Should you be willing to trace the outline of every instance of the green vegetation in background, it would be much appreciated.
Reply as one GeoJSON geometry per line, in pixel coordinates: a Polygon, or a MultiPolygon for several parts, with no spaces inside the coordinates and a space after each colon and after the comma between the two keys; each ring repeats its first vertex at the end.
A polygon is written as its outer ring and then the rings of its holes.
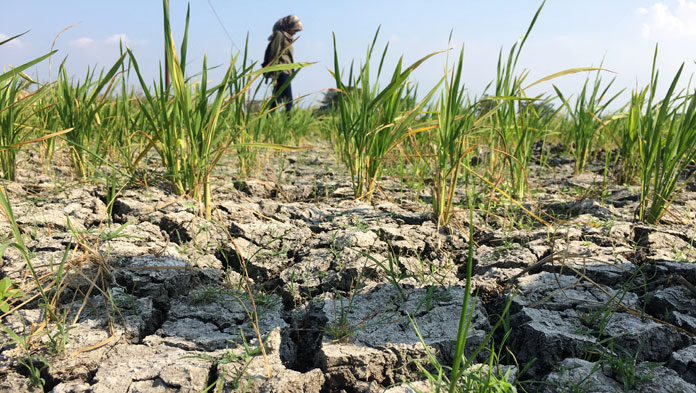
{"type": "Polygon", "coordinates": [[[155,147],[167,171],[167,176],[176,193],[193,197],[202,205],[207,218],[211,217],[212,201],[210,175],[224,154],[234,145],[253,147],[275,147],[257,141],[239,142],[239,135],[247,131],[249,124],[255,121],[245,110],[247,93],[251,86],[265,71],[305,67],[308,63],[300,63],[276,65],[253,71],[253,65],[248,64],[246,48],[241,66],[237,66],[238,55],[232,56],[226,72],[220,83],[209,88],[207,62],[205,56],[199,81],[192,81],[185,73],[190,7],[187,13],[185,29],[179,57],[173,42],[167,2],[163,0],[165,39],[169,70],[172,78],[171,86],[165,86],[161,76],[152,93],[143,79],[135,57],[128,51],[145,96],[141,108],[149,126],[151,146],[155,147]],[[220,116],[228,105],[233,109],[226,114],[226,125],[233,129],[219,127],[220,116]],[[229,88],[234,88],[229,97],[226,93],[229,88]]]}
{"type": "Polygon", "coordinates": [[[248,60],[248,37],[247,35],[241,65],[233,69],[233,74],[229,81],[227,88],[230,98],[221,113],[220,127],[230,134],[236,156],[239,174],[243,176],[251,176],[256,167],[258,156],[258,149],[251,145],[255,142],[261,142],[262,134],[265,129],[264,125],[265,117],[260,115],[268,112],[269,98],[259,103],[259,107],[255,108],[254,104],[259,102],[255,100],[261,88],[261,83],[251,94],[249,87],[256,79],[252,73],[254,63],[248,60]]]}
{"type": "Polygon", "coordinates": [[[45,87],[31,93],[27,91],[34,82],[22,73],[18,74],[4,83],[0,88],[0,167],[3,179],[15,181],[16,156],[21,147],[26,143],[32,128],[29,123],[34,115],[34,102],[46,92],[45,87]]]}
{"type": "Polygon", "coordinates": [[[72,128],[72,131],[66,134],[66,138],[71,156],[71,160],[76,177],[83,178],[89,175],[90,167],[86,157],[101,157],[103,146],[101,142],[105,135],[100,129],[101,123],[98,114],[102,106],[108,102],[107,98],[113,85],[116,74],[125,58],[125,52],[105,75],[103,69],[95,80],[95,70],[88,70],[83,81],[71,81],[65,68],[65,58],[60,66],[58,80],[52,92],[53,100],[53,106],[57,113],[60,127],[64,129],[72,128]]]}
{"type": "Polygon", "coordinates": [[[495,101],[494,113],[492,117],[494,129],[491,133],[490,142],[491,157],[489,165],[492,178],[507,165],[509,172],[509,179],[512,197],[520,201],[524,199],[528,189],[527,170],[533,145],[535,133],[524,123],[530,106],[525,103],[532,99],[525,96],[522,84],[528,73],[523,73],[519,76],[515,75],[517,62],[526,41],[543,7],[543,2],[533,18],[526,32],[521,39],[512,46],[505,62],[503,61],[502,48],[499,54],[496,77],[494,84],[495,96],[487,99],[495,101]]]}
{"type": "Polygon", "coordinates": [[[646,87],[640,90],[634,90],[631,95],[631,99],[629,104],[627,113],[620,113],[614,116],[615,123],[612,136],[617,149],[617,154],[613,171],[612,172],[618,184],[631,184],[640,171],[641,163],[639,151],[640,131],[642,119],[642,112],[646,102],[646,99],[649,88],[646,87]]]}
{"type": "MultiPolygon", "coordinates": [[[[433,212],[440,224],[448,223],[458,179],[467,169],[456,163],[467,149],[475,147],[478,161],[484,163],[489,172],[476,175],[487,179],[493,194],[519,201],[529,197],[528,172],[534,145],[558,134],[575,157],[575,172],[582,172],[600,144],[607,149],[617,148],[612,173],[620,183],[629,183],[639,176],[641,184],[640,220],[657,222],[681,188],[684,172],[694,159],[693,94],[675,92],[682,70],[677,73],[664,100],[655,98],[658,72],[654,64],[650,85],[632,94],[627,110],[607,116],[607,108],[620,94],[608,94],[614,80],[604,85],[598,73],[592,82],[589,77],[576,100],[553,87],[566,112],[565,117],[544,109],[553,96],[526,97],[523,83],[528,73],[517,74],[515,70],[520,53],[543,7],[543,2],[522,38],[512,46],[506,59],[500,51],[493,95],[481,101],[467,97],[459,74],[443,78],[421,101],[417,100],[417,85],[408,80],[412,71],[435,53],[426,56],[404,69],[399,60],[386,87],[379,87],[380,76],[387,76],[385,61],[388,44],[378,60],[372,56],[379,30],[368,47],[364,63],[341,71],[335,36],[333,76],[337,86],[323,104],[333,123],[324,122],[325,135],[350,174],[355,197],[370,199],[385,168],[415,189],[425,189],[432,184],[433,212]],[[448,94],[432,105],[431,98],[444,80],[448,94]],[[464,142],[454,136],[464,129],[477,130],[464,142]]],[[[306,63],[276,66],[255,71],[245,46],[244,53],[232,56],[222,83],[209,86],[207,63],[193,81],[185,72],[189,14],[180,51],[175,50],[165,7],[165,37],[173,86],[165,87],[162,76],[152,89],[142,79],[134,55],[122,47],[119,59],[108,71],[99,73],[89,69],[82,81],[71,80],[63,62],[56,82],[38,86],[30,95],[20,94],[33,84],[21,71],[52,55],[48,54],[1,75],[0,118],[2,125],[0,159],[4,178],[14,178],[13,161],[18,149],[25,144],[42,140],[45,160],[50,160],[58,133],[64,133],[76,176],[83,179],[92,174],[115,185],[119,175],[136,176],[143,158],[154,148],[176,193],[198,199],[208,215],[211,205],[210,174],[223,155],[235,151],[241,175],[252,176],[259,169],[258,148],[286,149],[289,144],[297,145],[316,120],[308,111],[297,110],[287,116],[274,112],[265,99],[260,109],[251,107],[260,88],[250,91],[261,73],[274,70],[302,68],[306,63]],[[132,63],[144,93],[139,98],[128,84],[132,63]]],[[[571,73],[599,69],[579,68],[556,73],[529,86],[571,73]]]]}
{"type": "MultiPolygon", "coordinates": [[[[35,115],[32,104],[44,94],[43,87],[32,93],[24,91],[34,83],[23,71],[41,62],[55,53],[57,51],[52,51],[47,54],[19,66],[13,67],[11,71],[3,72],[0,76],[0,167],[3,179],[14,180],[16,167],[16,155],[22,145],[29,142],[25,141],[31,128],[29,122],[35,115]]],[[[0,42],[1,46],[27,33],[26,32],[6,39],[0,42]]]]}
{"type": "Polygon", "coordinates": [[[563,138],[575,159],[575,174],[584,172],[589,155],[594,150],[598,132],[603,130],[600,120],[607,108],[623,91],[622,90],[612,96],[608,96],[608,91],[616,79],[613,79],[603,87],[601,82],[600,71],[597,71],[591,90],[588,90],[589,76],[585,81],[581,93],[575,100],[575,107],[571,108],[569,101],[555,85],[554,89],[567,111],[568,119],[564,117],[564,121],[561,126],[563,131],[561,134],[563,138]]]}
{"type": "MultiPolygon", "coordinates": [[[[128,63],[124,60],[121,64],[118,81],[118,88],[111,89],[106,105],[102,105],[99,115],[101,122],[101,129],[104,130],[103,143],[104,148],[99,150],[104,151],[104,156],[107,162],[122,164],[128,174],[132,176],[139,170],[140,163],[137,159],[139,153],[145,149],[148,141],[142,132],[146,125],[143,113],[140,109],[138,99],[133,86],[128,86],[132,61],[128,57],[128,63]]],[[[121,54],[128,52],[121,45],[121,54]]]]}

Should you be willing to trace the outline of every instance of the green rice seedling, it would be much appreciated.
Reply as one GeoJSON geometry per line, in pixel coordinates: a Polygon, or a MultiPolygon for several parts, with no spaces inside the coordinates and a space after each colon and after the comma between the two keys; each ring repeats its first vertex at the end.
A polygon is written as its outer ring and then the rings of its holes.
{"type": "Polygon", "coordinates": [[[507,59],[503,62],[502,49],[499,54],[496,77],[494,84],[495,95],[484,99],[491,102],[483,107],[488,111],[493,111],[492,120],[493,129],[487,139],[492,141],[491,156],[489,163],[489,178],[496,179],[503,170],[509,170],[509,195],[518,200],[523,200],[528,193],[528,167],[532,156],[534,143],[548,132],[547,128],[554,116],[547,116],[535,107],[534,102],[543,103],[547,101],[543,96],[535,97],[526,97],[525,90],[536,85],[562,76],[580,72],[597,71],[594,67],[571,68],[544,77],[524,87],[523,83],[528,75],[528,71],[516,76],[516,66],[523,47],[531,32],[545,3],[541,3],[523,37],[511,47],[507,59]]]}
{"type": "Polygon", "coordinates": [[[535,154],[536,146],[540,144],[540,155],[538,160],[539,172],[545,168],[549,153],[546,148],[549,139],[554,139],[563,133],[562,123],[559,119],[558,115],[562,109],[561,105],[555,109],[552,103],[554,97],[543,95],[538,100],[527,102],[525,106],[527,113],[526,123],[528,128],[533,135],[530,139],[534,140],[534,144],[530,147],[530,154],[535,154]]]}
{"type": "MultiPolygon", "coordinates": [[[[138,100],[133,86],[128,85],[131,68],[130,58],[127,65],[125,59],[122,63],[116,88],[111,90],[106,104],[102,106],[98,114],[101,124],[101,136],[96,151],[103,151],[107,162],[118,163],[132,176],[138,172],[140,162],[136,160],[140,152],[146,148],[148,142],[141,130],[145,127],[144,117],[138,106],[138,100]]],[[[126,50],[122,48],[121,53],[126,50]]]]}
{"type": "MultiPolygon", "coordinates": [[[[508,380],[509,374],[499,372],[499,358],[492,346],[488,351],[489,355],[487,368],[474,367],[473,362],[479,353],[483,351],[491,340],[495,331],[503,324],[512,300],[509,300],[495,325],[476,349],[468,357],[464,356],[464,349],[466,345],[469,330],[471,327],[474,308],[470,294],[473,263],[473,240],[470,240],[467,267],[467,272],[464,297],[461,311],[453,362],[451,367],[443,366],[428,348],[415,322],[411,319],[414,329],[422,344],[426,348],[428,363],[436,372],[432,372],[418,362],[416,364],[434,388],[435,392],[446,391],[450,393],[459,392],[478,392],[485,393],[493,391],[504,392],[516,392],[516,388],[508,380]]],[[[469,202],[470,219],[473,223],[473,204],[469,202]]],[[[473,225],[469,225],[470,239],[473,239],[473,225]]],[[[469,200],[474,201],[470,196],[469,200]]]]}
{"type": "MultiPolygon", "coordinates": [[[[167,170],[167,175],[176,194],[193,196],[202,205],[206,219],[211,217],[212,201],[210,176],[224,154],[231,146],[259,147],[258,143],[254,141],[240,143],[236,136],[247,129],[250,119],[246,106],[247,93],[253,84],[264,72],[304,67],[303,63],[276,65],[253,71],[253,64],[248,63],[246,47],[241,66],[236,65],[238,54],[231,57],[229,66],[220,83],[212,87],[208,87],[208,68],[205,56],[199,82],[186,77],[185,69],[190,15],[190,8],[187,13],[185,30],[180,52],[176,51],[170,25],[168,3],[163,0],[165,42],[169,69],[172,79],[171,87],[165,85],[160,75],[159,86],[155,85],[153,95],[143,79],[134,55],[128,51],[145,96],[141,108],[151,133],[150,143],[157,151],[167,170]],[[219,122],[223,114],[228,121],[219,122]],[[226,106],[230,108],[226,113],[222,113],[226,106]]],[[[138,158],[142,158],[148,149],[146,148],[138,158]]]]}
{"type": "Polygon", "coordinates": [[[160,71],[159,83],[154,84],[152,92],[141,77],[137,61],[129,52],[135,70],[140,80],[145,98],[139,99],[139,108],[145,120],[146,126],[143,130],[149,140],[149,144],[136,159],[136,163],[140,162],[151,148],[155,148],[167,172],[166,176],[177,194],[183,194],[186,190],[182,179],[183,175],[180,168],[182,164],[179,161],[179,149],[185,148],[184,138],[179,136],[178,113],[174,107],[170,88],[165,86],[161,70],[160,71]]]}
{"type": "Polygon", "coordinates": [[[210,175],[219,158],[222,153],[220,149],[224,144],[225,136],[216,125],[226,97],[225,91],[234,67],[234,61],[230,65],[220,83],[212,88],[208,87],[207,60],[204,56],[200,82],[195,83],[185,78],[185,64],[190,14],[190,7],[187,12],[185,31],[181,49],[181,62],[174,45],[170,27],[168,3],[163,0],[165,39],[169,70],[171,75],[171,89],[163,84],[160,77],[160,87],[155,86],[155,95],[151,94],[141,74],[136,60],[132,53],[130,57],[146,97],[141,108],[152,132],[151,140],[162,159],[175,192],[179,195],[187,194],[195,198],[204,208],[206,217],[210,219],[212,204],[210,182],[210,175]]]}
{"type": "Polygon", "coordinates": [[[296,73],[300,69],[313,63],[274,64],[254,71],[255,63],[250,61],[248,55],[248,36],[240,65],[234,67],[228,85],[228,93],[230,97],[221,114],[220,124],[231,137],[228,144],[235,150],[240,174],[244,176],[251,176],[258,163],[258,149],[262,148],[282,151],[296,149],[284,143],[288,142],[286,126],[289,118],[293,118],[300,108],[295,109],[285,117],[281,117],[276,108],[270,107],[272,96],[262,100],[256,99],[261,93],[264,84],[257,84],[253,92],[251,87],[260,76],[267,72],[290,70],[296,73]],[[273,126],[277,123],[281,123],[279,127],[273,126]]]}
{"type": "Polygon", "coordinates": [[[293,111],[291,112],[289,117],[286,117],[285,122],[280,124],[280,127],[273,130],[281,134],[280,136],[270,140],[272,143],[284,145],[300,145],[309,135],[312,130],[316,128],[317,121],[313,116],[311,111],[305,108],[293,108],[293,111]]]}
{"type": "Polygon", "coordinates": [[[9,277],[4,277],[0,282],[0,314],[4,314],[9,312],[10,308],[10,301],[17,298],[21,298],[25,294],[17,286],[13,284],[9,277]]]}
{"type": "Polygon", "coordinates": [[[398,177],[400,178],[401,188],[401,195],[405,185],[411,192],[411,198],[416,201],[419,201],[422,190],[431,183],[429,176],[431,176],[431,163],[429,159],[434,153],[432,152],[431,135],[432,130],[437,122],[437,118],[430,115],[437,112],[429,109],[423,113],[421,120],[423,124],[417,126],[417,129],[426,131],[409,135],[407,142],[399,146],[400,157],[398,177]]]}
{"type": "Polygon", "coordinates": [[[608,365],[614,377],[620,381],[623,387],[624,391],[631,391],[650,381],[653,377],[652,370],[660,365],[659,363],[649,363],[649,368],[647,373],[639,371],[638,366],[639,362],[638,357],[643,344],[642,342],[634,355],[630,351],[615,344],[613,338],[609,338],[606,348],[601,347],[598,349],[601,356],[600,363],[608,365]]]}
{"type": "Polygon", "coordinates": [[[407,278],[416,277],[414,275],[403,272],[399,261],[399,257],[390,244],[389,245],[389,250],[386,261],[379,261],[373,256],[362,251],[357,251],[364,257],[371,262],[376,264],[386,275],[387,281],[399,292],[400,301],[405,302],[407,301],[410,295],[406,291],[401,282],[407,278]]]}
{"type": "Polygon", "coordinates": [[[524,199],[527,191],[527,170],[532,148],[534,141],[534,134],[525,123],[530,106],[525,104],[531,99],[525,96],[522,84],[528,74],[523,72],[520,76],[515,75],[517,62],[526,41],[543,7],[545,2],[541,3],[523,37],[511,47],[506,61],[503,61],[502,48],[499,54],[495,84],[494,82],[495,96],[485,100],[492,100],[491,108],[494,128],[491,136],[493,141],[490,165],[489,171],[494,175],[505,162],[510,172],[510,184],[512,196],[519,200],[524,199]]]}
{"type": "Polygon", "coordinates": [[[473,222],[473,208],[471,198],[469,198],[470,202],[469,217],[470,215],[469,234],[469,245],[467,263],[467,269],[465,291],[457,334],[457,341],[455,349],[454,358],[450,375],[451,384],[449,389],[450,393],[454,391],[456,386],[456,382],[459,378],[461,374],[461,363],[469,329],[471,325],[471,317],[474,315],[469,306],[471,289],[471,279],[473,272],[473,241],[474,235],[473,222]]]}
{"type": "Polygon", "coordinates": [[[334,123],[337,134],[336,153],[347,168],[350,175],[355,197],[370,199],[382,172],[384,157],[406,139],[411,131],[409,126],[432,96],[441,82],[430,91],[421,102],[405,112],[401,112],[403,98],[407,91],[406,86],[409,75],[425,61],[437,53],[432,53],[420,59],[405,69],[402,69],[402,57],[398,62],[390,81],[385,88],[380,89],[378,81],[382,73],[388,45],[386,45],[381,57],[374,83],[371,79],[370,66],[374,47],[379,33],[378,29],[371,44],[368,46],[364,63],[355,70],[352,63],[346,80],[341,74],[335,36],[333,37],[334,51],[334,68],[332,72],[338,92],[337,101],[338,110],[335,114],[334,123]]]}
{"type": "Polygon", "coordinates": [[[108,162],[104,162],[104,165],[95,168],[92,180],[104,184],[104,197],[103,199],[106,205],[106,212],[107,214],[106,221],[110,223],[112,222],[113,208],[117,197],[127,185],[129,181],[129,175],[117,165],[108,162]]]}
{"type": "MultiPolygon", "coordinates": [[[[301,146],[309,136],[312,130],[316,129],[318,122],[312,115],[311,111],[304,108],[294,107],[292,111],[288,113],[282,111],[276,110],[268,114],[265,118],[268,124],[267,132],[265,138],[266,142],[272,144],[279,146],[293,146],[305,148],[310,148],[310,146],[301,146]]],[[[266,149],[266,159],[276,163],[277,167],[277,173],[276,184],[281,184],[283,172],[285,168],[286,160],[286,149],[266,149]]]]}
{"type": "Polygon", "coordinates": [[[683,69],[683,63],[677,72],[662,101],[653,105],[658,79],[658,72],[656,68],[657,49],[656,47],[653,63],[648,101],[640,123],[640,140],[639,149],[642,166],[641,173],[641,192],[639,212],[639,220],[652,224],[658,222],[681,189],[677,189],[677,183],[687,167],[696,160],[696,94],[688,93],[681,98],[674,94],[683,69]]]}
{"type": "Polygon", "coordinates": [[[646,104],[646,100],[649,87],[646,87],[640,90],[634,90],[631,95],[631,99],[628,105],[628,111],[624,114],[620,113],[614,116],[615,126],[613,127],[612,138],[617,147],[617,154],[615,158],[614,168],[612,172],[618,184],[629,184],[633,182],[635,178],[639,174],[641,161],[639,152],[640,130],[642,118],[642,113],[646,104]]]}
{"type": "Polygon", "coordinates": [[[85,178],[89,173],[85,153],[90,152],[98,157],[101,152],[92,149],[98,147],[98,141],[101,136],[99,129],[101,122],[98,115],[100,108],[107,103],[107,98],[113,85],[115,76],[125,58],[124,52],[107,73],[102,70],[95,80],[95,71],[88,68],[84,80],[75,82],[71,81],[66,70],[64,59],[59,68],[58,80],[52,90],[53,94],[53,104],[58,116],[60,127],[64,129],[73,128],[71,132],[65,135],[70,151],[73,169],[77,178],[85,178]]]}
{"type": "Polygon", "coordinates": [[[316,122],[310,110],[300,107],[293,107],[293,110],[289,112],[272,108],[268,108],[269,101],[264,101],[257,113],[264,115],[254,119],[249,128],[254,129],[251,133],[256,141],[282,146],[283,145],[299,145],[309,132],[316,122]]]}
{"type": "MultiPolygon", "coordinates": [[[[47,54],[19,66],[12,67],[11,71],[3,72],[0,77],[0,168],[4,179],[14,180],[15,170],[15,160],[17,151],[24,141],[25,131],[29,128],[26,122],[32,117],[27,107],[42,96],[43,87],[38,89],[37,91],[22,98],[20,92],[24,91],[33,81],[22,72],[39,63],[54,54],[57,51],[52,51],[47,54]]],[[[27,32],[0,41],[1,46],[27,33],[27,32]]]]}
{"type": "Polygon", "coordinates": [[[612,96],[608,96],[608,92],[615,80],[613,79],[603,87],[599,71],[597,71],[590,90],[588,86],[590,79],[586,79],[580,94],[575,100],[575,106],[571,108],[569,101],[557,87],[553,86],[564,106],[570,119],[564,125],[562,135],[568,141],[567,145],[575,159],[575,165],[574,170],[576,174],[583,173],[589,154],[593,151],[598,132],[602,130],[602,124],[596,119],[601,118],[606,108],[624,91],[622,90],[612,96]]]}
{"type": "Polygon", "coordinates": [[[438,225],[448,225],[452,212],[455,191],[457,187],[462,162],[473,148],[468,140],[469,134],[474,127],[477,115],[477,107],[466,102],[464,85],[462,79],[463,58],[464,48],[462,48],[457,63],[448,80],[445,81],[445,89],[441,94],[437,116],[437,126],[434,131],[429,145],[433,146],[434,154],[426,156],[432,157],[431,169],[433,181],[432,186],[433,201],[432,206],[438,225]]]}
{"type": "Polygon", "coordinates": [[[263,85],[259,83],[255,90],[250,91],[249,87],[256,78],[253,74],[254,63],[248,59],[248,36],[240,64],[232,70],[233,74],[227,86],[228,93],[231,98],[221,114],[221,124],[231,135],[231,140],[236,154],[238,170],[241,175],[246,177],[251,176],[256,166],[258,158],[258,149],[253,146],[253,142],[265,142],[264,136],[270,121],[267,117],[272,113],[269,108],[270,98],[266,100],[256,100],[263,85]]]}
{"type": "Polygon", "coordinates": [[[36,359],[31,351],[29,340],[25,337],[19,335],[12,330],[0,324],[0,329],[11,338],[11,339],[17,346],[23,350],[25,357],[18,360],[20,364],[26,368],[28,372],[28,377],[31,384],[39,388],[43,388],[46,383],[46,381],[41,375],[42,368],[50,363],[44,358],[39,355],[36,359]]]}
{"type": "MultiPolygon", "coordinates": [[[[242,330],[240,330],[242,353],[228,348],[220,355],[215,357],[205,354],[201,355],[187,356],[183,358],[195,358],[210,361],[213,368],[218,374],[219,370],[218,366],[234,363],[238,363],[239,367],[236,371],[236,375],[231,380],[227,379],[225,371],[219,374],[216,380],[209,380],[208,385],[203,391],[203,393],[210,392],[216,392],[220,393],[229,390],[246,392],[249,388],[253,377],[248,374],[247,369],[251,363],[254,356],[258,356],[261,351],[261,346],[257,347],[252,347],[248,342],[242,330]]],[[[268,337],[263,341],[263,345],[266,345],[268,337]]]]}
{"type": "Polygon", "coordinates": [[[344,303],[344,297],[339,294],[337,290],[334,291],[333,318],[326,326],[325,329],[326,334],[331,338],[333,342],[346,342],[355,332],[359,330],[360,326],[349,324],[349,315],[352,309],[352,303],[354,298],[351,294],[347,300],[347,304],[344,303]],[[336,298],[338,298],[340,304],[337,308],[336,298]]]}
{"type": "Polygon", "coordinates": [[[30,121],[34,114],[33,103],[46,92],[45,86],[31,93],[26,90],[34,83],[25,74],[21,73],[0,85],[0,167],[3,179],[15,180],[16,156],[21,147],[26,143],[30,132],[34,129],[30,126],[30,121]]]}
{"type": "Polygon", "coordinates": [[[13,239],[7,241],[0,246],[0,255],[3,255],[5,250],[9,247],[15,248],[22,256],[32,279],[33,279],[42,301],[45,306],[47,317],[51,319],[55,320],[56,316],[50,304],[48,295],[44,289],[38,274],[31,259],[29,251],[24,242],[22,234],[14,216],[12,208],[8,197],[3,187],[0,187],[0,209],[2,213],[9,222],[13,237],[13,239]]]}
{"type": "MultiPolygon", "coordinates": [[[[32,119],[34,125],[37,129],[44,130],[50,134],[56,132],[60,129],[60,121],[57,113],[53,108],[53,101],[52,94],[44,94],[37,98],[35,105],[40,109],[32,119]]],[[[56,149],[56,140],[59,138],[50,137],[42,140],[40,145],[41,157],[44,165],[48,166],[51,162],[56,149]]]]}
{"type": "Polygon", "coordinates": [[[535,147],[538,143],[542,143],[542,150],[539,164],[542,165],[546,159],[544,155],[543,146],[549,138],[553,138],[563,133],[563,129],[559,129],[560,123],[558,120],[558,114],[563,107],[559,107],[554,109],[550,102],[552,101],[553,97],[543,95],[538,97],[533,101],[529,101],[523,102],[521,110],[523,113],[524,123],[528,133],[528,137],[524,139],[524,152],[523,156],[525,161],[524,166],[526,169],[532,161],[532,157],[534,153],[535,147]]]}

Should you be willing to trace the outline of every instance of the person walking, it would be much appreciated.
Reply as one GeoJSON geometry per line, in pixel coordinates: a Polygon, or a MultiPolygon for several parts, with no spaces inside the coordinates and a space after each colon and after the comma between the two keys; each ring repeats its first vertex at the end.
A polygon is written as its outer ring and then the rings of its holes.
{"type": "MultiPolygon", "coordinates": [[[[268,38],[269,42],[266,48],[264,58],[263,67],[273,64],[289,64],[294,63],[292,43],[294,42],[293,36],[299,31],[303,30],[302,24],[298,17],[294,15],[289,15],[278,20],[273,26],[272,33],[268,38]]],[[[273,97],[271,101],[271,107],[276,107],[284,102],[286,110],[289,113],[292,108],[292,91],[290,81],[293,70],[283,70],[265,74],[264,77],[271,80],[273,84],[273,97]]]]}

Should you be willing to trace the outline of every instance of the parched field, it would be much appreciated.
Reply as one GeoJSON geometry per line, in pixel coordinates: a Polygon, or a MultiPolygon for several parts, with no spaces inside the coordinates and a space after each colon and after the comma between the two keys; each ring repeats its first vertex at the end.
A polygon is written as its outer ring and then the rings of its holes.
{"type": "Polygon", "coordinates": [[[275,72],[299,72],[310,63],[272,64],[260,69],[246,54],[233,58],[220,81],[209,80],[207,64],[197,73],[184,68],[188,19],[181,47],[174,43],[167,0],[163,0],[165,48],[171,81],[145,81],[133,52],[121,46],[119,60],[98,75],[92,70],[78,80],[61,63],[55,81],[38,82],[23,72],[53,56],[53,51],[0,75],[0,392],[308,392],[312,393],[435,392],[696,392],[696,93],[681,89],[683,67],[659,86],[656,64],[646,86],[617,91],[602,69],[590,67],[563,70],[535,81],[525,80],[529,73],[515,65],[544,3],[534,16],[525,35],[499,56],[496,78],[481,97],[472,97],[464,82],[464,55],[449,51],[447,68],[438,84],[417,89],[410,73],[439,52],[389,70],[386,52],[373,52],[379,29],[361,61],[341,65],[334,36],[334,83],[317,107],[274,108],[259,79],[275,72]],[[550,81],[577,73],[588,75],[581,92],[563,92],[550,81]],[[530,98],[528,87],[545,85],[548,92],[530,98]]]}
{"type": "MultiPolygon", "coordinates": [[[[696,294],[692,283],[696,282],[696,184],[692,179],[659,225],[643,225],[635,219],[639,192],[634,188],[608,184],[601,193],[602,166],[593,164],[583,175],[573,176],[573,160],[554,154],[547,167],[530,166],[530,184],[535,200],[525,208],[544,218],[545,224],[515,208],[515,219],[504,205],[486,210],[457,209],[451,226],[438,228],[431,213],[428,190],[415,191],[395,178],[386,177],[370,203],[354,200],[349,178],[325,147],[271,157],[269,168],[283,168],[282,183],[274,169],[255,181],[226,178],[222,168],[213,188],[214,209],[210,221],[201,217],[194,200],[174,195],[167,184],[129,187],[118,194],[110,216],[105,203],[106,186],[71,181],[69,165],[44,168],[33,153],[23,157],[16,181],[4,184],[32,264],[57,317],[47,317],[41,294],[30,290],[34,280],[17,248],[6,248],[0,271],[28,294],[11,304],[19,308],[3,317],[3,324],[20,336],[3,334],[0,359],[0,391],[41,391],[30,383],[32,366],[45,381],[44,392],[199,392],[203,391],[304,392],[405,392],[432,388],[424,374],[452,364],[466,284],[470,221],[473,216],[473,249],[469,322],[464,349],[470,383],[512,384],[519,391],[570,391],[581,384],[586,391],[663,392],[666,385],[680,392],[696,391],[696,294]],[[264,339],[265,356],[259,349],[258,334],[264,339]],[[494,359],[494,368],[477,365],[494,359]],[[510,225],[512,218],[525,224],[510,225]]],[[[7,219],[2,219],[2,233],[12,233],[7,219]]]]}

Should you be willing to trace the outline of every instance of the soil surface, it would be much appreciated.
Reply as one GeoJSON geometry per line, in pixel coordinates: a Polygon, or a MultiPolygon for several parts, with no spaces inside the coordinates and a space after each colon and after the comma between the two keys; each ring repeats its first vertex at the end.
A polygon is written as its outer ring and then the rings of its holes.
{"type": "MultiPolygon", "coordinates": [[[[386,177],[371,202],[353,200],[350,180],[326,148],[319,148],[271,158],[256,179],[234,180],[232,165],[219,168],[214,194],[215,207],[211,221],[201,217],[195,201],[172,194],[165,184],[133,182],[119,193],[109,213],[104,184],[73,181],[68,165],[45,167],[32,152],[24,153],[17,181],[4,184],[47,299],[57,309],[56,318],[45,312],[45,300],[34,290],[12,304],[22,306],[2,318],[2,324],[27,340],[23,346],[5,332],[0,337],[0,392],[200,392],[205,390],[231,392],[430,392],[422,370],[434,371],[429,354],[444,366],[452,365],[465,289],[470,239],[473,245],[470,321],[464,353],[471,361],[470,372],[480,372],[494,350],[499,366],[489,372],[527,392],[583,391],[696,392],[696,184],[692,178],[657,227],[638,223],[636,216],[640,192],[636,186],[603,185],[603,168],[590,166],[586,173],[573,176],[573,160],[554,155],[546,166],[529,168],[532,199],[522,207],[534,212],[543,222],[511,203],[482,194],[470,224],[469,211],[461,210],[448,228],[438,228],[432,219],[429,189],[416,190],[398,179],[386,177]],[[30,382],[32,364],[46,384],[41,389],[30,382]],[[259,348],[259,336],[265,341],[263,354],[259,348]]],[[[10,246],[0,261],[0,276],[29,289],[34,281],[23,256],[10,246]]],[[[6,217],[0,219],[3,241],[12,238],[6,217]]]]}

